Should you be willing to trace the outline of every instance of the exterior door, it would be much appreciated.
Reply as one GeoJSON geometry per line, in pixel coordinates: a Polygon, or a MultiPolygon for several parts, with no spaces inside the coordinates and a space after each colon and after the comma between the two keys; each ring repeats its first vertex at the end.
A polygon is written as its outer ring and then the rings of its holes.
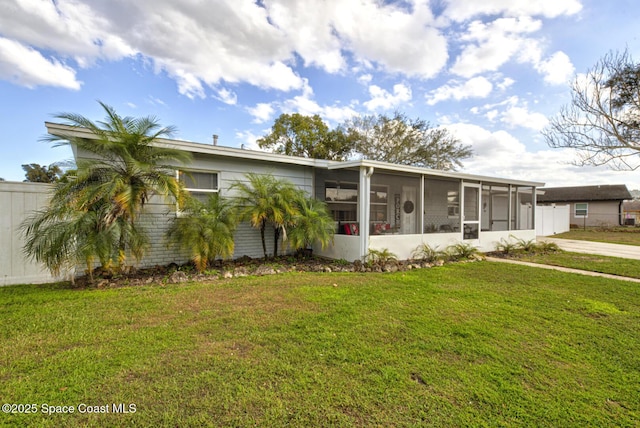
{"type": "Polygon", "coordinates": [[[480,220],[480,186],[476,184],[464,184],[463,189],[463,240],[473,240],[479,238],[480,220]]]}
{"type": "Polygon", "coordinates": [[[401,234],[413,234],[417,233],[417,223],[416,218],[418,202],[416,199],[417,191],[416,187],[410,186],[403,186],[402,189],[401,223],[401,234]]]}

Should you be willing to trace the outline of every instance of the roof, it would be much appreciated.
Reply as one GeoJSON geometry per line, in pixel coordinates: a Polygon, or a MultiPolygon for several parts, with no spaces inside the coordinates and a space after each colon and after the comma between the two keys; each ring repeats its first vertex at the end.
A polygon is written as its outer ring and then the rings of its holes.
{"type": "MultiPolygon", "coordinates": [[[[405,173],[421,174],[446,178],[452,178],[465,180],[539,187],[545,183],[468,174],[450,171],[446,171],[368,160],[333,161],[284,155],[275,153],[199,143],[181,140],[158,138],[153,143],[161,147],[178,149],[201,154],[255,160],[285,164],[306,166],[330,169],[358,169],[362,167],[405,173]]],[[[57,135],[62,137],[69,136],[91,139],[96,137],[88,129],[50,122],[44,122],[49,134],[57,135]]]]}
{"type": "Polygon", "coordinates": [[[537,202],[564,202],[587,201],[618,201],[632,199],[626,185],[595,185],[593,186],[557,187],[553,188],[543,188],[539,189],[540,192],[537,197],[537,202]]]}

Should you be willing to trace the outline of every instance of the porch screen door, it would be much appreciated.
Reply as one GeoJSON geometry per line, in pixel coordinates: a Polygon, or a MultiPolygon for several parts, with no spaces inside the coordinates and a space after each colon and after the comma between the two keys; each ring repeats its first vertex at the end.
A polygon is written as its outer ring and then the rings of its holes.
{"type": "Polygon", "coordinates": [[[463,189],[463,240],[479,239],[480,217],[480,186],[475,184],[464,184],[463,189]]]}

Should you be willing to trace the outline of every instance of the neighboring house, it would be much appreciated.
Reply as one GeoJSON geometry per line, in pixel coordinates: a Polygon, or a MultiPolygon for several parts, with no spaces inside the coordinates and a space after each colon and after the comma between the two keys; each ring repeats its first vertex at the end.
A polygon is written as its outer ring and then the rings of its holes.
{"type": "MultiPolygon", "coordinates": [[[[388,249],[402,259],[408,259],[415,248],[424,243],[442,249],[452,244],[463,242],[476,246],[482,251],[492,251],[501,238],[535,239],[535,220],[536,190],[542,183],[481,176],[364,160],[340,162],[287,156],[271,153],[159,138],[155,144],[187,151],[193,154],[192,164],[176,166],[177,177],[184,177],[186,187],[197,196],[217,192],[226,197],[234,197],[231,185],[238,180],[245,180],[248,172],[272,174],[278,178],[286,178],[309,194],[326,202],[336,224],[334,244],[323,250],[315,247],[314,254],[351,261],[364,258],[370,249],[388,249]],[[191,179],[186,175],[180,171],[190,171],[191,179]]],[[[145,223],[153,230],[154,245],[142,265],[186,261],[188,257],[179,255],[165,245],[162,237],[171,217],[176,215],[176,207],[156,200],[147,210],[145,223]]],[[[234,258],[243,256],[262,257],[262,251],[258,231],[244,224],[238,228],[234,258]]],[[[88,131],[54,123],[45,123],[50,134],[74,134],[91,139],[92,135],[88,131]]],[[[81,158],[84,154],[74,151],[74,157],[81,158]]]]}
{"type": "Polygon", "coordinates": [[[624,224],[623,207],[623,200],[632,199],[626,185],[595,185],[591,186],[559,187],[553,188],[540,188],[537,197],[537,203],[544,206],[557,205],[569,205],[570,224],[574,227],[615,226],[624,224]]]}
{"type": "Polygon", "coordinates": [[[636,225],[636,226],[640,225],[640,200],[636,199],[630,201],[626,201],[623,203],[623,207],[624,221],[625,225],[636,225]]]}

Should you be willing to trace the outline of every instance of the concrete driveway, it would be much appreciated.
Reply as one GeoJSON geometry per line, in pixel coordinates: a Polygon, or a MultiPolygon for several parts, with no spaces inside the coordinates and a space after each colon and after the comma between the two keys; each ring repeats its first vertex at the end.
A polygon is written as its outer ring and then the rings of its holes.
{"type": "Polygon", "coordinates": [[[604,243],[554,238],[541,236],[537,238],[538,242],[543,241],[556,243],[562,250],[573,252],[593,254],[616,257],[640,260],[640,246],[627,245],[604,243]]]}

